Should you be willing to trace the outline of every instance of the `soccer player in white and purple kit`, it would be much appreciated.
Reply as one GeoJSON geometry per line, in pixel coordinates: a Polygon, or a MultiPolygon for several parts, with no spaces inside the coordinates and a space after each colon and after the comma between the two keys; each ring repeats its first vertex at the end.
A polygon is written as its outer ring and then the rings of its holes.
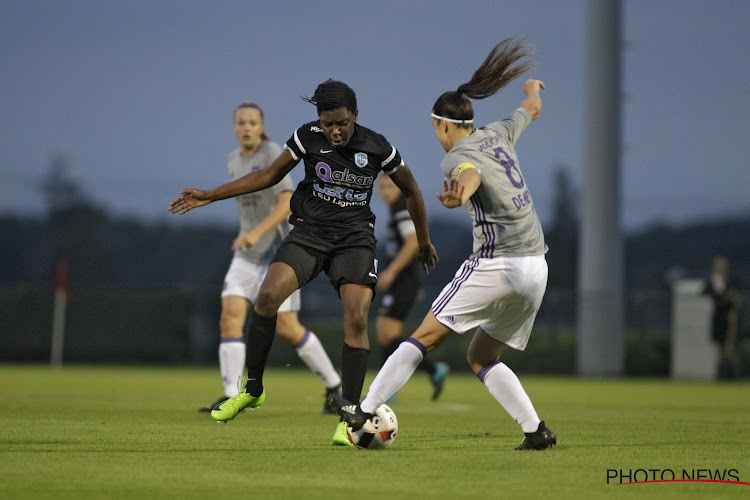
{"type": "Polygon", "coordinates": [[[433,107],[431,116],[436,136],[447,153],[441,165],[445,177],[443,193],[436,195],[446,208],[465,207],[473,219],[473,252],[435,300],[419,328],[389,358],[378,373],[361,405],[352,404],[335,395],[329,396],[330,404],[355,430],[362,426],[369,416],[409,379],[425,355],[436,347],[451,333],[475,332],[468,350],[467,359],[472,369],[494,397],[522,428],[525,438],[516,450],[548,448],[556,444],[556,436],[539,418],[533,405],[514,372],[498,359],[507,347],[524,351],[546,288],[548,271],[545,256],[547,250],[541,226],[514,147],[521,133],[540,114],[542,106],[540,92],[545,86],[540,80],[529,80],[522,86],[527,97],[507,119],[473,130],[473,109],[469,98],[482,99],[494,94],[514,79],[532,68],[534,63],[526,59],[534,50],[517,39],[508,39],[498,44],[468,82],[440,96],[433,107]]]}

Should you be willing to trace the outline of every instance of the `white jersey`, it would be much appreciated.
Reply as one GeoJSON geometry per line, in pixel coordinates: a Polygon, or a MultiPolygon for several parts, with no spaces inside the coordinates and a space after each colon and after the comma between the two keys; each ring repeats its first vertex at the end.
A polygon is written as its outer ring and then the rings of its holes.
{"type": "MultiPolygon", "coordinates": [[[[294,191],[294,184],[289,173],[278,184],[257,192],[241,195],[236,198],[238,208],[240,225],[239,234],[250,231],[266,218],[277,202],[277,195],[284,191],[294,191]]],[[[268,166],[283,152],[279,145],[270,141],[263,140],[259,148],[252,156],[242,157],[239,149],[233,151],[229,154],[227,165],[230,178],[234,180],[254,171],[260,170],[268,166]]],[[[274,254],[281,242],[291,229],[291,225],[286,220],[265,234],[253,247],[235,250],[235,256],[256,264],[269,265],[274,254]]]]}
{"type": "Polygon", "coordinates": [[[475,130],[467,137],[457,142],[447,154],[440,165],[446,177],[455,176],[470,164],[477,168],[481,176],[481,185],[464,206],[473,218],[473,250],[472,257],[481,258],[539,255],[545,254],[547,250],[541,225],[534,207],[529,189],[522,174],[514,146],[519,136],[532,120],[528,111],[519,107],[506,119],[475,130]]]}

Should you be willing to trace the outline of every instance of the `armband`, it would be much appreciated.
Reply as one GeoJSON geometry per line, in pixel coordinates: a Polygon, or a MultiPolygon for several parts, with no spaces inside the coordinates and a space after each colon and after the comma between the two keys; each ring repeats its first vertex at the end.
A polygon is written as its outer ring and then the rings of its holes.
{"type": "Polygon", "coordinates": [[[453,169],[453,170],[450,177],[458,179],[461,173],[462,172],[466,170],[472,169],[476,169],[476,166],[470,163],[462,163],[453,169]]]}

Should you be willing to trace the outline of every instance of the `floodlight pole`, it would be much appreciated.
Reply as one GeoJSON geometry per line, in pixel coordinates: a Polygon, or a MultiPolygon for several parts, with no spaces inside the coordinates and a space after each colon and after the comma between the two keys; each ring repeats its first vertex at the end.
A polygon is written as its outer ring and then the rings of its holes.
{"type": "Polygon", "coordinates": [[[623,257],[620,212],[620,173],[621,33],[621,0],[587,0],[586,78],[585,107],[584,168],[579,257],[577,371],[583,376],[615,376],[624,374],[623,334],[624,324],[623,257]]]}

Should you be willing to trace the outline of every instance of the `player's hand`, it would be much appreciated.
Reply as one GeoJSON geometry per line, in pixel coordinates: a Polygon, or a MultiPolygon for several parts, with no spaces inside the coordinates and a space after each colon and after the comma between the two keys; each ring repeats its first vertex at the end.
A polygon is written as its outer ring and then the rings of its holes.
{"type": "Polygon", "coordinates": [[[533,94],[538,94],[540,90],[544,89],[545,85],[543,81],[533,79],[529,79],[524,83],[523,90],[527,96],[533,94]]]}
{"type": "Polygon", "coordinates": [[[251,230],[238,236],[234,241],[232,245],[232,251],[245,248],[249,248],[253,247],[257,243],[260,238],[255,235],[251,230]]]}
{"type": "Polygon", "coordinates": [[[456,208],[462,205],[462,198],[464,190],[464,186],[459,186],[459,180],[453,177],[449,179],[443,179],[443,193],[436,193],[437,198],[439,199],[442,205],[448,208],[456,208]]]}
{"type": "Polygon", "coordinates": [[[429,274],[429,270],[435,267],[436,263],[439,259],[436,251],[433,245],[430,243],[425,246],[419,248],[417,252],[416,258],[422,265],[423,269],[426,274],[429,274]]]}
{"type": "Polygon", "coordinates": [[[193,188],[188,188],[183,190],[182,190],[179,197],[171,202],[169,206],[169,211],[174,214],[184,214],[191,210],[211,203],[207,191],[205,191],[193,188]]]}

